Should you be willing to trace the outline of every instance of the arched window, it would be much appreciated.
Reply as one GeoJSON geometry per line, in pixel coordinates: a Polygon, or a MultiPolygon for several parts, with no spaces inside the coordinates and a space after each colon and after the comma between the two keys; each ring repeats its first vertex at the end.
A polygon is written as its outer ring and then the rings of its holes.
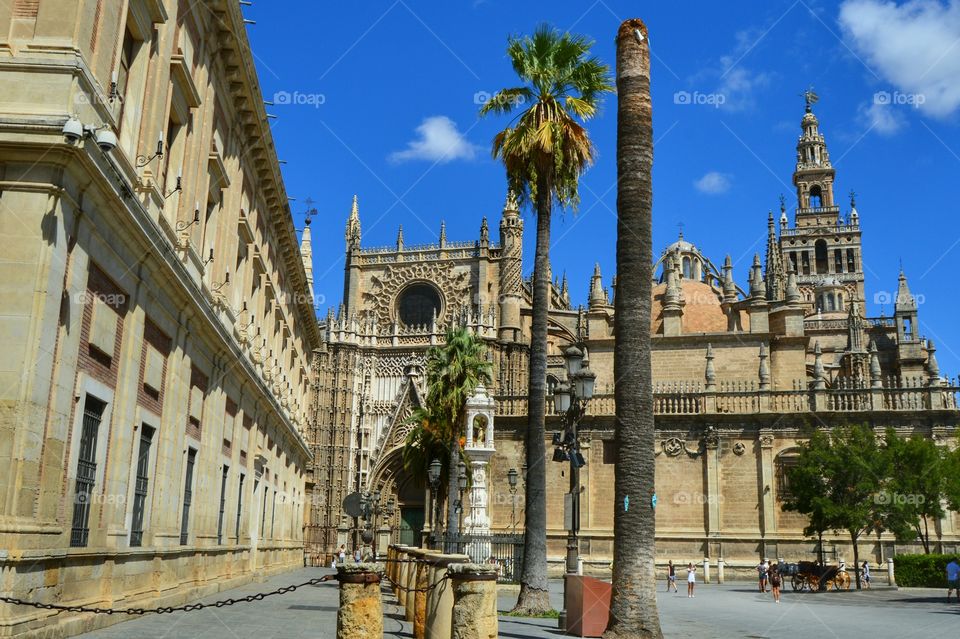
{"type": "Polygon", "coordinates": [[[842,293],[838,293],[837,296],[837,309],[838,311],[842,311],[844,310],[843,301],[843,297],[842,293]]]}
{"type": "Polygon", "coordinates": [[[689,257],[685,256],[682,260],[682,271],[684,279],[692,279],[692,272],[691,261],[689,257]]]}
{"type": "Polygon", "coordinates": [[[822,239],[816,241],[815,246],[815,256],[816,272],[819,274],[824,274],[828,272],[828,251],[826,241],[822,239]]]}
{"type": "Polygon", "coordinates": [[[830,293],[826,295],[826,306],[825,311],[830,312],[835,310],[835,305],[834,294],[830,293]]]}
{"type": "Polygon", "coordinates": [[[820,208],[822,205],[822,191],[820,185],[815,185],[810,189],[809,196],[809,208],[820,208]]]}

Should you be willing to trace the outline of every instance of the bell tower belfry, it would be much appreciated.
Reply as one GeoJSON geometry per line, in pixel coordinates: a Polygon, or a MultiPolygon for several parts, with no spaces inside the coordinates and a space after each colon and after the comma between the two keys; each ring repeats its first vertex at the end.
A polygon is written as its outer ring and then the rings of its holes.
{"type": "MultiPolygon", "coordinates": [[[[811,305],[809,311],[845,313],[852,300],[865,300],[860,220],[854,195],[851,191],[849,215],[843,215],[835,199],[835,170],[831,163],[827,146],[812,107],[819,99],[811,89],[804,92],[805,112],[801,121],[802,131],[797,143],[797,157],[793,180],[798,197],[793,229],[788,227],[785,209],[781,212],[779,241],[784,272],[795,272],[801,294],[811,305]]],[[[772,221],[768,221],[768,233],[772,234],[772,221]]]]}

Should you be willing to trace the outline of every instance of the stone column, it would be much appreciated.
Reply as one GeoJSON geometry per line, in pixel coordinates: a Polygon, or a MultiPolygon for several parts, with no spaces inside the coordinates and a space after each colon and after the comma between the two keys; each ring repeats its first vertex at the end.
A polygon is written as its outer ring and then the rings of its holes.
{"type": "Polygon", "coordinates": [[[760,493],[760,504],[761,520],[759,524],[761,534],[764,539],[776,532],[775,505],[773,490],[774,476],[774,462],[773,449],[774,439],[771,429],[761,429],[758,438],[761,460],[761,473],[759,489],[760,493]]]}
{"type": "Polygon", "coordinates": [[[425,634],[427,597],[427,588],[429,584],[429,567],[423,556],[418,557],[421,561],[414,565],[415,571],[415,585],[416,591],[414,594],[414,621],[413,625],[414,635],[415,639],[424,639],[425,634]]]}
{"type": "MultiPolygon", "coordinates": [[[[415,622],[416,600],[418,584],[418,571],[419,563],[408,563],[408,568],[403,586],[405,590],[400,594],[400,601],[404,604],[406,621],[415,622]]],[[[407,548],[407,557],[411,562],[415,562],[423,558],[425,551],[417,548],[407,548]]]]}
{"type": "Polygon", "coordinates": [[[888,584],[891,586],[896,587],[895,575],[894,568],[894,559],[890,556],[887,560],[887,568],[888,584]]]}
{"type": "Polygon", "coordinates": [[[383,616],[380,589],[380,574],[383,569],[383,564],[366,563],[352,564],[346,563],[338,565],[337,578],[340,584],[340,599],[337,620],[337,639],[355,639],[359,637],[380,637],[383,633],[383,616]]]}
{"type": "Polygon", "coordinates": [[[498,635],[498,619],[496,605],[497,601],[496,584],[497,575],[495,566],[487,564],[467,564],[452,564],[448,570],[453,586],[454,601],[452,613],[452,624],[451,639],[495,639],[498,635]]]}
{"type": "Polygon", "coordinates": [[[426,594],[426,619],[424,635],[425,639],[449,639],[451,635],[451,617],[454,601],[452,582],[447,579],[449,566],[456,563],[468,563],[470,558],[466,555],[453,555],[438,553],[428,553],[425,557],[428,566],[427,585],[430,589],[426,594]]]}

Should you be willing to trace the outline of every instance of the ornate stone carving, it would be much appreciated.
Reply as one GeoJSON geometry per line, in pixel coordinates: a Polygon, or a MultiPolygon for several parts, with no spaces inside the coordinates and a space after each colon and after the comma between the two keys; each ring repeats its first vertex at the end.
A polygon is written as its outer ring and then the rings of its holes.
{"type": "Polygon", "coordinates": [[[735,455],[740,456],[744,454],[746,449],[745,445],[741,442],[736,442],[733,447],[733,451],[735,455]]]}
{"type": "Polygon", "coordinates": [[[387,265],[381,274],[371,276],[372,290],[363,293],[365,306],[374,313],[380,325],[389,325],[395,318],[395,306],[397,294],[408,284],[417,281],[426,281],[438,287],[444,299],[444,303],[436,320],[441,323],[452,317],[454,310],[454,303],[459,304],[470,299],[470,275],[468,271],[456,272],[452,262],[419,262],[413,263],[387,265]]]}
{"type": "Polygon", "coordinates": [[[773,448],[774,438],[772,434],[765,434],[767,433],[759,435],[759,441],[762,448],[773,448]]]}
{"type": "Polygon", "coordinates": [[[670,457],[677,457],[684,454],[692,458],[698,457],[701,453],[700,449],[691,451],[687,448],[687,444],[685,440],[679,437],[671,437],[660,442],[660,450],[656,451],[655,455],[665,454],[670,457]]]}

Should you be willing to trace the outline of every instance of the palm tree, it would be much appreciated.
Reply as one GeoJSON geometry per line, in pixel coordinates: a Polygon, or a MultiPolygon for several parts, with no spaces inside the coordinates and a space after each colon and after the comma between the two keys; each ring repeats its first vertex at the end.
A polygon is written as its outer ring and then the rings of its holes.
{"type": "Polygon", "coordinates": [[[618,145],[618,168],[617,289],[615,299],[615,317],[629,321],[616,321],[614,363],[616,411],[616,446],[613,586],[609,626],[603,637],[662,637],[657,609],[655,567],[655,465],[650,323],[652,267],[652,114],[650,94],[650,61],[646,26],[637,18],[621,24],[617,39],[618,145]]]}
{"type": "Polygon", "coordinates": [[[561,207],[578,204],[578,179],[594,159],[594,147],[582,123],[596,114],[602,93],[613,90],[609,75],[609,67],[589,55],[593,42],[583,37],[559,32],[547,26],[540,26],[532,36],[512,37],[508,40],[507,54],[522,85],[500,90],[481,109],[480,113],[510,113],[522,105],[527,106],[493,141],[492,154],[505,164],[508,184],[521,203],[532,202],[537,215],[536,245],[533,284],[533,310],[530,347],[526,455],[527,464],[524,557],[517,611],[534,614],[549,611],[546,546],[546,483],[545,406],[547,355],[547,330],[550,278],[549,255],[551,214],[554,199],[561,207]]]}
{"type": "MultiPolygon", "coordinates": [[[[444,345],[430,349],[427,354],[426,367],[427,392],[424,405],[409,418],[416,424],[405,442],[404,459],[406,467],[422,478],[426,473],[427,466],[442,447],[447,453],[445,462],[448,479],[447,497],[457,494],[458,486],[458,465],[462,457],[461,437],[464,432],[463,410],[468,399],[480,383],[489,383],[491,365],[487,358],[487,348],[481,339],[465,328],[447,330],[444,345]]],[[[456,534],[458,527],[458,520],[454,500],[448,498],[447,533],[456,534]]]]}

